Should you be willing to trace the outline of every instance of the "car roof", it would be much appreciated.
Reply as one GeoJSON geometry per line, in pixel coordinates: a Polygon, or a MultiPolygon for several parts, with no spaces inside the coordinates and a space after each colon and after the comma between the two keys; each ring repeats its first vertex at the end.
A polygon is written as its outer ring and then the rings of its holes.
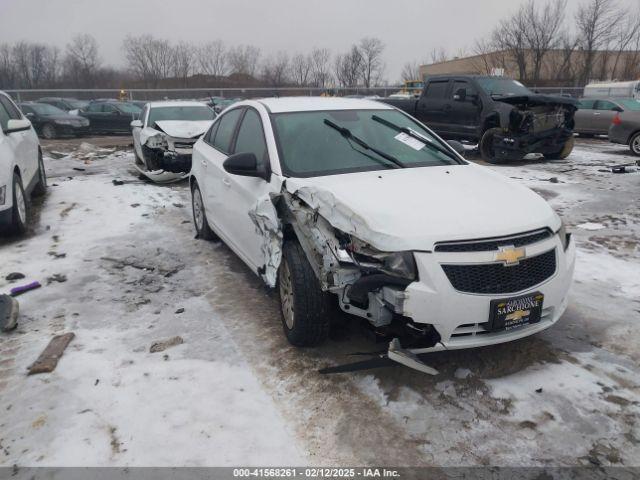
{"type": "MultiPolygon", "coordinates": [[[[267,108],[273,113],[315,111],[344,110],[375,110],[386,109],[391,110],[394,108],[389,105],[378,102],[372,100],[336,97],[279,97],[277,98],[264,98],[255,100],[267,108]]],[[[245,101],[238,104],[252,103],[252,101],[245,101]]]]}
{"type": "Polygon", "coordinates": [[[152,102],[147,102],[150,108],[167,107],[178,106],[176,107],[193,106],[206,106],[206,103],[199,101],[156,101],[152,102]]]}

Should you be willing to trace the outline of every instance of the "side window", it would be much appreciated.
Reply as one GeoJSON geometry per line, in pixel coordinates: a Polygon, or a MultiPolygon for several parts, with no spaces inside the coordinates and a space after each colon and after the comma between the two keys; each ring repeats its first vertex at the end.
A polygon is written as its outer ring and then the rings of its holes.
{"type": "Polygon", "coordinates": [[[452,99],[460,90],[464,90],[465,101],[471,101],[471,97],[476,94],[475,90],[467,81],[454,81],[453,86],[450,96],[452,99]]]}
{"type": "Polygon", "coordinates": [[[9,115],[10,119],[21,119],[22,115],[20,111],[13,103],[13,102],[6,97],[0,94],[0,102],[4,107],[9,115]]]}
{"type": "Polygon", "coordinates": [[[116,112],[117,109],[112,105],[108,104],[103,104],[102,107],[101,111],[107,113],[111,113],[116,112]]]}
{"type": "Polygon", "coordinates": [[[434,81],[429,83],[426,93],[426,98],[433,99],[444,99],[447,91],[448,81],[434,81]]]}
{"type": "Polygon", "coordinates": [[[607,101],[602,101],[600,100],[596,102],[595,110],[617,110],[616,106],[613,102],[607,101]]]}
{"type": "Polygon", "coordinates": [[[100,112],[102,107],[102,104],[101,104],[91,103],[93,104],[89,104],[84,111],[96,113],[94,112],[100,112]]]}
{"type": "Polygon", "coordinates": [[[33,114],[34,112],[31,107],[24,105],[20,107],[22,111],[25,115],[31,113],[33,114]]]}
{"type": "Polygon", "coordinates": [[[579,109],[587,110],[588,109],[592,109],[594,108],[595,100],[588,100],[584,99],[579,101],[579,109]]]}
{"type": "Polygon", "coordinates": [[[213,140],[217,131],[220,122],[215,122],[211,127],[204,137],[204,141],[208,144],[213,146],[213,140]]]}
{"type": "MultiPolygon", "coordinates": [[[[9,119],[11,118],[9,114],[2,103],[0,103],[0,126],[3,130],[7,128],[9,119]]],[[[1,95],[0,98],[2,98],[1,95]]]]}
{"type": "Polygon", "coordinates": [[[267,157],[267,148],[262,123],[258,112],[252,109],[248,109],[242,121],[237,137],[234,153],[254,153],[259,162],[264,162],[267,157]]]}
{"type": "Polygon", "coordinates": [[[219,125],[214,137],[213,146],[224,153],[230,153],[231,142],[238,120],[243,109],[239,108],[236,108],[223,115],[219,121],[219,125]]]}

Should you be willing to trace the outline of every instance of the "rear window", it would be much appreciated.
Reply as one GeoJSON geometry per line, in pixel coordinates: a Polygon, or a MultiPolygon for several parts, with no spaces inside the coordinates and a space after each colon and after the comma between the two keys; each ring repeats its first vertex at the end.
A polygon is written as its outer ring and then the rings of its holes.
{"type": "Polygon", "coordinates": [[[243,110],[239,108],[230,111],[222,116],[219,121],[219,125],[213,142],[214,147],[225,153],[229,153],[230,151],[231,141],[240,115],[243,110]]]}

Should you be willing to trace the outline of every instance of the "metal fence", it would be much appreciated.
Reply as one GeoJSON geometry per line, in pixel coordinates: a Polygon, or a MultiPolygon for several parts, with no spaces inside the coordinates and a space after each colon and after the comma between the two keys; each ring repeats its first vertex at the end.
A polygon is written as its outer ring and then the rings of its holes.
{"type": "MultiPolygon", "coordinates": [[[[308,87],[250,88],[195,88],[173,89],[129,89],[124,91],[125,96],[130,100],[149,101],[171,99],[206,99],[214,96],[228,98],[251,98],[293,96],[316,96],[326,93],[339,96],[357,95],[386,97],[399,91],[403,86],[393,86],[366,88],[361,87],[345,88],[333,88],[327,89],[308,87]]],[[[83,100],[102,99],[113,99],[120,98],[121,89],[21,89],[21,90],[6,90],[16,101],[31,101],[46,97],[62,97],[75,98],[83,100]]],[[[584,87],[531,87],[532,90],[541,93],[568,96],[578,98],[582,96],[584,87]]]]}

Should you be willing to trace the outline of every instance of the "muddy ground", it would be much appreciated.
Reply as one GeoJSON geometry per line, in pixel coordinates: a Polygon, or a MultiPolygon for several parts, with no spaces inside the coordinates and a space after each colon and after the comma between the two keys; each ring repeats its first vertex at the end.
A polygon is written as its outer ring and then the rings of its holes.
{"type": "Polygon", "coordinates": [[[282,335],[278,300],[224,244],[195,240],[187,183],[156,186],[137,178],[128,136],[97,139],[61,140],[43,144],[50,186],[48,196],[34,204],[31,232],[23,239],[0,239],[0,293],[15,285],[3,279],[12,271],[24,272],[27,280],[39,280],[44,287],[19,297],[22,313],[18,330],[0,337],[0,465],[208,465],[267,464],[354,465],[640,465],[640,246],[640,172],[612,174],[608,166],[634,161],[625,148],[599,140],[580,140],[568,160],[550,162],[533,159],[506,166],[490,166],[529,185],[547,199],[565,219],[578,244],[576,277],[567,314],[550,330],[518,342],[487,348],[431,354],[427,362],[441,373],[433,377],[398,366],[337,375],[319,375],[318,368],[362,359],[350,354],[382,350],[356,321],[344,323],[324,347],[300,350],[289,346],[282,335]],[[27,377],[26,369],[54,334],[74,330],[76,337],[52,374],[27,377]],[[184,342],[161,353],[149,353],[152,342],[180,335],[184,342]]]}

